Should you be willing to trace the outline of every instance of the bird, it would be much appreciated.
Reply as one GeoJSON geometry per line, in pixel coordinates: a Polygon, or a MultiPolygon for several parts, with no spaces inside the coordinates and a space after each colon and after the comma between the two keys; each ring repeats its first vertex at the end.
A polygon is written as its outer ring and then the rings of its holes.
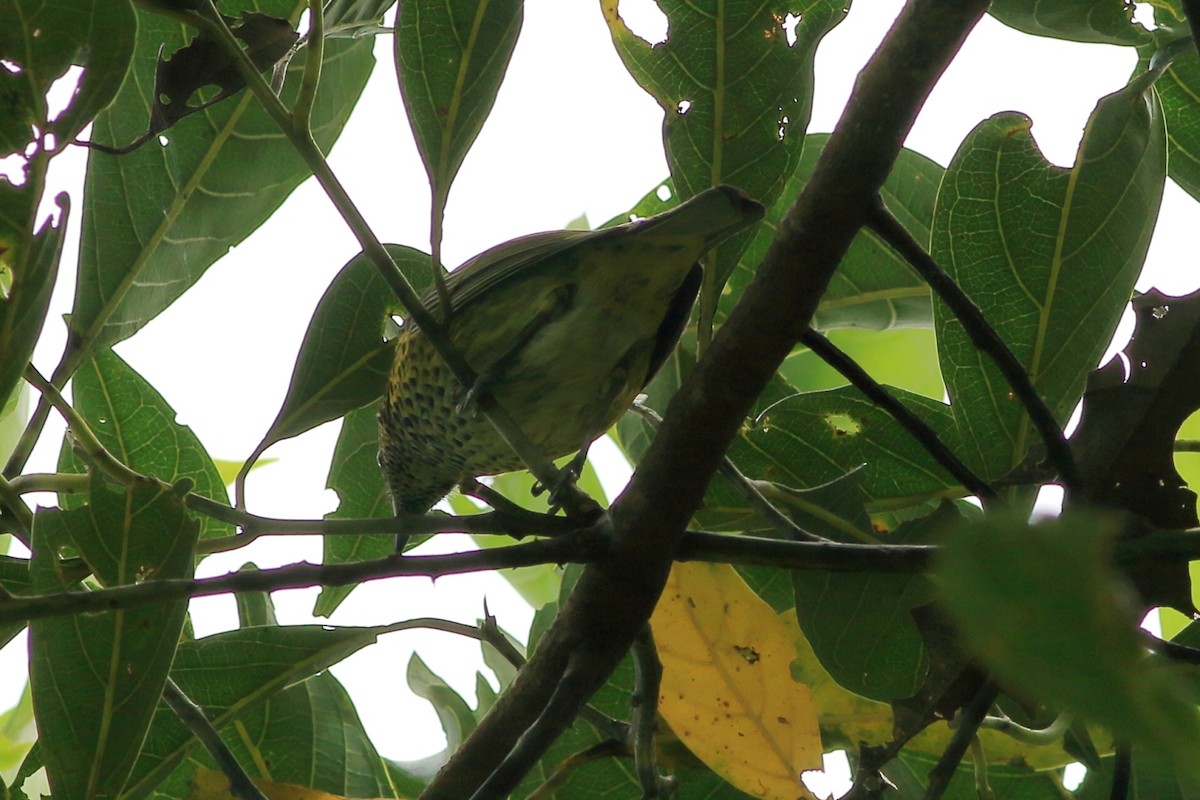
{"type": "Polygon", "coordinates": [[[700,286],[702,256],[723,241],[761,220],[765,207],[734,187],[722,185],[704,190],[666,213],[595,231],[560,230],[527,235],[489,249],[448,274],[445,282],[451,313],[443,315],[439,293],[432,288],[420,298],[434,319],[443,319],[450,338],[478,377],[473,387],[462,386],[416,323],[403,319],[379,415],[379,464],[396,514],[425,513],[457,485],[474,478],[519,470],[524,464],[474,403],[484,392],[506,411],[525,435],[551,459],[583,451],[624,413],[671,353],[685,327],[700,286]]]}

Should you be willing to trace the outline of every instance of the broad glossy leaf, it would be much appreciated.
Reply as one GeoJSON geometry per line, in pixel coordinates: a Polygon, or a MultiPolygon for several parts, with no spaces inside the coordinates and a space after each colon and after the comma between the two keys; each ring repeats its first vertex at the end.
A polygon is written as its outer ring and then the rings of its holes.
{"type": "MultiPolygon", "coordinates": [[[[143,743],[171,665],[186,613],[187,601],[174,601],[132,609],[96,614],[55,617],[34,621],[30,627],[30,672],[41,746],[56,797],[115,796],[122,789],[143,743]]],[[[112,588],[145,580],[190,577],[199,525],[189,518],[180,498],[150,486],[137,486],[116,494],[98,482],[94,484],[87,507],[66,511],[42,509],[35,518],[32,573],[34,590],[43,593],[78,589],[64,584],[56,570],[60,547],[70,546],[78,550],[101,583],[112,588]]]]}
{"type": "MultiPolygon", "coordinates": [[[[824,331],[846,328],[878,329],[932,326],[932,305],[929,288],[906,262],[869,230],[864,229],[856,236],[834,275],[812,321],[813,328],[824,331]]],[[[919,243],[928,244],[938,187],[944,170],[935,162],[912,150],[903,149],[880,192],[889,209],[919,243]]],[[[751,281],[775,234],[778,224],[807,182],[828,138],[829,134],[809,134],[799,162],[779,197],[769,208],[766,217],[730,278],[721,300],[721,311],[729,313],[751,281]]]]}
{"type": "MultiPolygon", "coordinates": [[[[677,0],[660,4],[670,23],[666,40],[653,46],[634,34],[620,17],[618,0],[602,0],[601,5],[617,51],[635,79],[664,108],[664,139],[671,176],[681,198],[686,199],[710,186],[725,182],[738,187],[768,207],[774,203],[799,161],[811,112],[813,58],[820,39],[843,19],[849,3],[844,0],[807,0],[798,4],[724,3],[709,9],[677,0]],[[785,25],[790,18],[796,23],[790,32],[785,25]]],[[[717,249],[713,286],[720,286],[734,267],[750,236],[742,233],[717,249]]]]}
{"type": "MultiPolygon", "coordinates": [[[[223,503],[229,503],[224,482],[203,445],[189,427],[177,424],[175,411],[156,389],[111,350],[99,353],[79,369],[72,382],[73,406],[82,415],[105,448],[123,463],[138,472],[171,483],[183,478],[191,479],[195,493],[223,503]]],[[[64,438],[59,457],[59,469],[64,472],[83,473],[86,465],[74,452],[70,441],[64,438]]],[[[234,533],[231,525],[205,516],[200,516],[201,538],[228,536],[234,533]]],[[[64,495],[59,498],[65,508],[78,507],[83,501],[79,497],[64,495]]]]}
{"type": "MultiPolygon", "coordinates": [[[[962,287],[1009,346],[1060,423],[1064,424],[1081,396],[1086,375],[1097,365],[1129,300],[1157,217],[1165,175],[1165,136],[1151,75],[1142,75],[1123,90],[1101,99],[1089,121],[1073,168],[1059,168],[1044,159],[1030,135],[1031,121],[1016,113],[999,114],[980,124],[961,146],[942,183],[933,233],[932,255],[962,287]]],[[[1025,460],[1031,448],[1040,443],[1024,411],[993,364],[974,347],[958,320],[940,302],[934,307],[942,370],[964,447],[958,454],[988,478],[1000,477],[1025,460]]]]}
{"type": "Polygon", "coordinates": [[[490,113],[522,25],[523,3],[518,0],[473,0],[448,3],[437,0],[408,0],[400,4],[396,25],[394,56],[402,97],[435,198],[434,209],[444,209],[446,195],[466,155],[490,113]]]}
{"type": "Polygon", "coordinates": [[[53,134],[56,149],[70,142],[114,97],[128,69],[137,25],[129,0],[115,0],[99,5],[92,0],[12,0],[0,6],[0,55],[9,66],[0,73],[0,157],[25,150],[33,127],[53,134]],[[55,80],[63,76],[73,64],[84,68],[77,87],[66,108],[51,121],[45,119],[45,94],[55,80]]]}
{"type": "MultiPolygon", "coordinates": [[[[188,697],[202,707],[217,729],[254,711],[284,689],[322,671],[376,640],[387,628],[334,628],[326,626],[306,625],[238,629],[180,644],[170,675],[188,697]]],[[[131,772],[125,796],[143,796],[165,779],[197,742],[166,704],[159,704],[140,759],[131,772]]]]}
{"type": "MultiPolygon", "coordinates": [[[[337,418],[382,396],[391,365],[393,347],[385,338],[391,325],[390,316],[402,309],[393,292],[369,259],[360,253],[342,268],[318,303],[301,346],[288,390],[277,417],[243,469],[245,473],[257,456],[272,444],[337,418]]],[[[429,279],[429,256],[403,245],[387,245],[388,252],[418,290],[429,279]]]]}
{"type": "Polygon", "coordinates": [[[1007,25],[1022,32],[1072,41],[1127,45],[1134,45],[1146,41],[1150,35],[1146,29],[1133,21],[1134,4],[1123,0],[1054,0],[1047,2],[1040,0],[993,0],[989,12],[992,16],[1007,25]]]}
{"type": "MultiPolygon", "coordinates": [[[[799,394],[776,403],[762,411],[735,442],[729,454],[748,477],[794,488],[807,488],[830,482],[863,465],[863,489],[868,503],[874,508],[907,505],[952,490],[957,484],[896,422],[849,386],[829,391],[799,394]]],[[[953,447],[955,442],[949,407],[921,396],[893,389],[893,394],[933,427],[953,447]]]]}
{"type": "MultiPolygon", "coordinates": [[[[255,230],[310,172],[250,93],[243,92],[199,114],[192,115],[163,135],[163,143],[152,142],[123,157],[91,151],[86,182],[79,280],[70,324],[73,348],[85,350],[117,342],[133,334],[191,286],[216,259],[255,230]]],[[[153,14],[139,11],[137,42],[129,75],[113,104],[95,119],[92,140],[116,146],[127,143],[145,130],[158,48],[164,45],[168,52],[185,42],[184,27],[153,14]]],[[[327,152],[341,130],[374,64],[370,41],[335,40],[327,43],[321,84],[313,113],[313,134],[318,145],[327,152]]],[[[306,5],[292,0],[262,0],[254,9],[275,17],[297,16],[306,5]]],[[[283,96],[286,103],[295,97],[304,51],[292,63],[283,96]]],[[[241,8],[221,7],[224,13],[235,13],[241,8]]]]}
{"type": "MultiPolygon", "coordinates": [[[[393,790],[388,784],[387,769],[364,729],[352,701],[339,681],[330,672],[322,672],[282,691],[238,717],[237,726],[227,726],[223,737],[238,762],[246,766],[252,777],[270,782],[260,785],[268,797],[289,797],[288,785],[326,793],[334,797],[393,797],[393,790]]],[[[197,747],[194,756],[180,764],[155,793],[161,797],[195,797],[193,785],[211,776],[210,758],[197,747]]]]}

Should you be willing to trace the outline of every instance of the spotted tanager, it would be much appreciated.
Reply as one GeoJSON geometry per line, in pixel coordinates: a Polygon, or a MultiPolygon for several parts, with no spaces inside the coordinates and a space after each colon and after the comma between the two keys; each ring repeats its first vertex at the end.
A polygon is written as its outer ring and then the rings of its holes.
{"type": "MultiPolygon", "coordinates": [[[[396,512],[423,513],[458,484],[474,477],[520,470],[522,462],[475,404],[485,395],[497,402],[547,457],[555,458],[584,449],[620,417],[670,354],[686,324],[701,282],[700,258],[724,239],[763,218],[763,206],[730,186],[716,186],[659,215],[597,231],[554,231],[521,237],[483,252],[447,276],[450,338],[478,376],[475,387],[463,388],[418,326],[407,321],[397,338],[393,364],[380,415],[380,463],[396,512]]],[[[432,288],[421,299],[437,320],[443,318],[439,296],[432,288]]]]}

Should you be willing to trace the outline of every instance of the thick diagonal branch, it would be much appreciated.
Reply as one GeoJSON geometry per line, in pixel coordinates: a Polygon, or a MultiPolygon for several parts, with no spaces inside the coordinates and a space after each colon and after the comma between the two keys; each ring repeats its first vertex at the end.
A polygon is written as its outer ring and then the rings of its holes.
{"type": "MultiPolygon", "coordinates": [[[[422,795],[425,800],[459,800],[471,796],[506,759],[523,733],[541,717],[563,674],[570,670],[578,708],[605,682],[647,620],[662,589],[680,539],[722,457],[755,400],[808,325],[822,293],[865,218],[931,88],[988,5],[987,0],[911,0],[862,74],[840,123],[825,148],[809,183],[783,220],[756,277],[703,358],[672,400],[662,425],[629,486],[611,509],[614,541],[609,557],[587,567],[563,610],[516,681],[422,795]]],[[[571,725],[572,715],[560,694],[554,700],[561,729],[571,725]]],[[[489,789],[500,794],[509,787],[492,785],[489,789]]]]}

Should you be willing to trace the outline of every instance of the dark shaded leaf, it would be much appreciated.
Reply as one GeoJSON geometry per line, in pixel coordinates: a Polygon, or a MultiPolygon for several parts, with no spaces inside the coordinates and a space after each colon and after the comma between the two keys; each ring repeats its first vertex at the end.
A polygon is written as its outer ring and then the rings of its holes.
{"type": "MultiPolygon", "coordinates": [[[[61,797],[116,796],[125,784],[146,735],[170,667],[186,613],[186,600],[100,614],[55,617],[34,621],[30,627],[30,673],[41,746],[53,791],[61,797]]],[[[66,511],[43,510],[35,517],[32,574],[34,591],[46,593],[78,588],[64,584],[57,570],[60,549],[69,545],[78,551],[101,583],[112,588],[145,580],[190,577],[199,525],[190,520],[180,498],[151,486],[136,486],[117,494],[95,483],[87,507],[66,511]]]]}
{"type": "Polygon", "coordinates": [[[1131,510],[1150,519],[1156,527],[1184,529],[1197,526],[1196,493],[1187,488],[1174,465],[1174,441],[1182,423],[1200,407],[1200,389],[1195,378],[1200,369],[1200,294],[1172,298],[1153,290],[1133,300],[1137,323],[1132,340],[1124,350],[1130,375],[1126,376],[1121,359],[1115,359],[1089,376],[1080,423],[1072,438],[1087,498],[1094,503],[1131,510]]]}
{"type": "Polygon", "coordinates": [[[8,272],[8,286],[7,297],[0,291],[0,405],[7,400],[20,380],[43,328],[62,253],[63,237],[70,209],[68,196],[64,193],[57,198],[60,212],[57,226],[48,218],[36,234],[32,233],[32,207],[25,219],[14,219],[6,213],[25,203],[24,190],[11,186],[0,178],[0,267],[0,273],[8,272]]]}
{"type": "Polygon", "coordinates": [[[0,6],[0,59],[13,66],[0,69],[0,157],[25,152],[33,129],[53,134],[53,150],[71,141],[114,98],[128,69],[136,30],[135,16],[128,0],[115,0],[99,5],[91,0],[12,0],[0,6]],[[84,68],[78,86],[65,109],[52,120],[44,119],[46,91],[74,64],[84,68]]]}
{"type": "Polygon", "coordinates": [[[1031,525],[1020,516],[995,516],[956,529],[948,535],[934,574],[944,589],[943,601],[968,645],[1003,684],[1026,696],[1071,712],[1086,721],[1106,726],[1120,739],[1150,748],[1182,770],[1196,770],[1200,745],[1200,715],[1196,712],[1197,688],[1161,658],[1148,656],[1139,639],[1137,618],[1128,600],[1128,586],[1111,566],[1111,547],[1122,526],[1121,516],[1079,512],[1031,525]]]}
{"type": "MultiPolygon", "coordinates": [[[[401,310],[399,301],[368,258],[360,254],[342,268],[318,303],[301,346],[288,390],[278,415],[242,470],[243,476],[259,455],[271,445],[341,416],[381,397],[391,365],[393,347],[386,337],[394,327],[389,318],[401,310]]],[[[429,255],[403,245],[386,245],[389,252],[416,289],[429,281],[429,255]]]]}

